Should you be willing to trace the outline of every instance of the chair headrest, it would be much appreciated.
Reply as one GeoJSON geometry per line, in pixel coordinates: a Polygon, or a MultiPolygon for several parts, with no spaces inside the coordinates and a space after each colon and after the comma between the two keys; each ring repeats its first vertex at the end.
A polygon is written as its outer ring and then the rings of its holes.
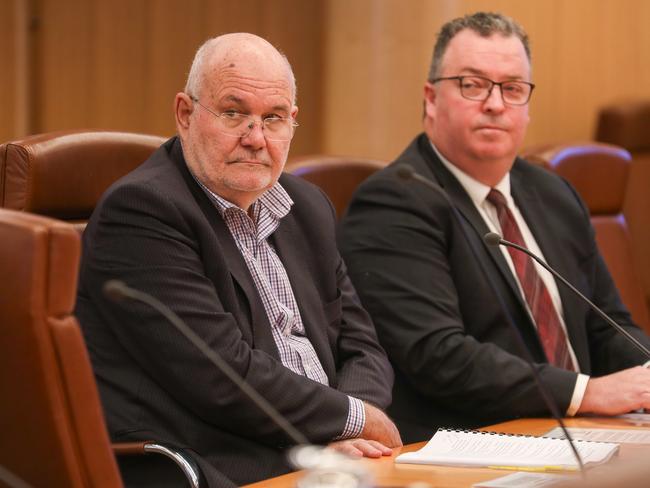
{"type": "Polygon", "coordinates": [[[100,196],[115,181],[139,165],[166,140],[162,137],[131,133],[103,131],[67,131],[41,134],[6,143],[0,146],[0,206],[17,210],[21,210],[67,220],[87,220],[100,196]]]}
{"type": "Polygon", "coordinates": [[[633,152],[640,151],[650,151],[650,100],[622,103],[605,107],[599,112],[596,133],[596,140],[621,146],[633,152]]]}
{"type": "Polygon", "coordinates": [[[382,161],[363,158],[316,155],[311,155],[293,159],[285,165],[285,172],[298,176],[318,186],[326,193],[333,204],[338,217],[342,215],[348,205],[352,195],[361,182],[377,171],[385,167],[387,163],[382,161]]]}
{"type": "Polygon", "coordinates": [[[523,157],[529,161],[543,165],[568,180],[577,190],[593,215],[610,214],[617,214],[622,211],[627,185],[631,159],[630,152],[620,147],[608,144],[586,142],[581,143],[550,145],[523,152],[523,157]]]}

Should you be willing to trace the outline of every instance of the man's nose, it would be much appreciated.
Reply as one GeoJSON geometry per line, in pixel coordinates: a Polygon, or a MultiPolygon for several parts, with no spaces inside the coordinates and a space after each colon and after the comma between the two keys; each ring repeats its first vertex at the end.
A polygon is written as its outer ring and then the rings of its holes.
{"type": "Polygon", "coordinates": [[[261,149],[266,146],[266,140],[264,134],[262,121],[250,120],[248,127],[248,133],[241,137],[241,144],[248,147],[252,148],[253,150],[257,150],[261,149]]]}
{"type": "Polygon", "coordinates": [[[502,94],[500,85],[493,85],[490,93],[488,97],[483,104],[485,110],[496,112],[502,111],[505,109],[505,105],[502,94]]]}

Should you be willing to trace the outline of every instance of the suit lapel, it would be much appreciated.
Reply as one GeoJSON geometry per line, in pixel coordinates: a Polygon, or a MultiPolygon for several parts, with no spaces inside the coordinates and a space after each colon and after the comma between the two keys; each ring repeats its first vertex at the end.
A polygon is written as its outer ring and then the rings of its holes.
{"type": "Polygon", "coordinates": [[[334,384],[336,370],[324,327],[322,301],[314,283],[314,277],[306,266],[310,257],[301,255],[301,251],[308,251],[301,241],[301,233],[291,211],[282,220],[279,226],[271,237],[274,246],[287,273],[300,313],[305,332],[316,352],[323,368],[328,377],[330,384],[334,384]]]}

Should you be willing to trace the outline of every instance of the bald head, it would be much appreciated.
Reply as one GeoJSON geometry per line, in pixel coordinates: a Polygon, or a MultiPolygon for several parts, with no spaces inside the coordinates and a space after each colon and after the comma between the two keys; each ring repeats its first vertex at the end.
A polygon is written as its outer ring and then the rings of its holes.
{"type": "Polygon", "coordinates": [[[287,58],[265,39],[250,33],[230,33],[207,40],[196,52],[185,87],[185,92],[201,99],[201,92],[207,79],[212,78],[223,70],[238,69],[244,63],[256,67],[256,70],[280,70],[285,75],[291,89],[293,105],[296,101],[296,83],[291,66],[287,58]]]}

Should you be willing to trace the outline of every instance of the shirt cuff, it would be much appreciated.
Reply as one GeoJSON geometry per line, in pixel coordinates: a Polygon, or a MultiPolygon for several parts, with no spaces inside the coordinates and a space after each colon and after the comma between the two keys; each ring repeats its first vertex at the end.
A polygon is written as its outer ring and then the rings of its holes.
{"type": "Polygon", "coordinates": [[[365,409],[361,400],[348,396],[349,402],[349,408],[347,420],[342,434],[334,440],[338,440],[359,437],[365,425],[365,409]]]}
{"type": "Polygon", "coordinates": [[[650,368],[650,360],[646,362],[643,365],[644,368],[650,368]]]}
{"type": "Polygon", "coordinates": [[[566,416],[570,417],[575,416],[582,402],[590,376],[582,374],[578,374],[578,377],[574,389],[570,404],[566,412],[566,416]]]}

